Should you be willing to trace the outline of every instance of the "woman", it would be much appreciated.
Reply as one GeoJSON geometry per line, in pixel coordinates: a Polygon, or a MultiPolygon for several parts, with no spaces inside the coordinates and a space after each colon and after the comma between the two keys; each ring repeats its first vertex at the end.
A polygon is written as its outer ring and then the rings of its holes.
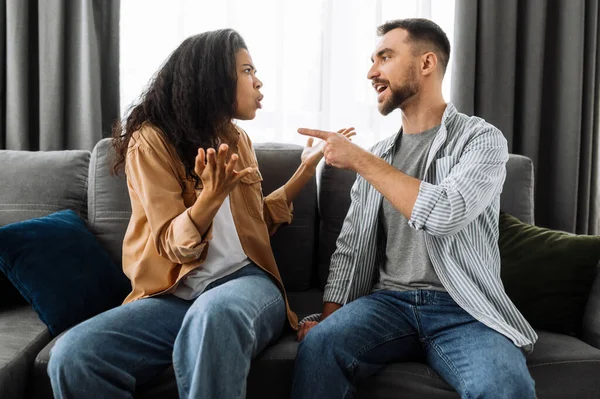
{"type": "MultiPolygon", "coordinates": [[[[73,328],[54,346],[48,366],[55,398],[131,398],[136,386],[148,382],[173,364],[180,398],[244,398],[251,359],[279,336],[286,322],[297,330],[297,316],[290,310],[269,241],[269,233],[274,233],[279,225],[291,221],[292,201],[315,172],[316,165],[322,157],[321,148],[309,142],[302,155],[301,166],[284,186],[263,199],[260,175],[250,139],[232,120],[253,120],[262,99],[260,89],[262,85],[244,41],[237,32],[228,29],[204,33],[186,39],[173,53],[155,77],[138,104],[129,113],[124,128],[119,124],[112,135],[116,156],[113,171],[125,170],[133,213],[123,243],[123,267],[132,284],[132,291],[122,306],[103,313],[73,328]]],[[[351,128],[339,132],[348,138],[355,134],[351,128]]]]}

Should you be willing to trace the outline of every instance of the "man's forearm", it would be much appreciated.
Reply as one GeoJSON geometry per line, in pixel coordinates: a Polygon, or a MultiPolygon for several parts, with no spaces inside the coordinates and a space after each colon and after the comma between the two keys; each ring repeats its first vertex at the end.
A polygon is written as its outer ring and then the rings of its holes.
{"type": "Polygon", "coordinates": [[[342,307],[342,305],[337,303],[331,302],[325,302],[322,314],[320,321],[322,321],[330,315],[337,310],[342,307]]]}
{"type": "Polygon", "coordinates": [[[413,208],[419,194],[421,180],[410,176],[395,168],[382,159],[372,154],[365,152],[356,162],[355,171],[365,179],[391,203],[406,219],[410,220],[412,215],[413,208]]]}

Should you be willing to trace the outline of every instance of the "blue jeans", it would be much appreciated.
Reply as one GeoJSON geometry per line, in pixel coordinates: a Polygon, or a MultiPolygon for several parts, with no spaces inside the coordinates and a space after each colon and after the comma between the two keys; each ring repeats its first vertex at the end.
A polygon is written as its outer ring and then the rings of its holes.
{"type": "Polygon", "coordinates": [[[349,398],[353,396],[356,381],[371,375],[389,363],[406,361],[424,356],[428,364],[464,398],[535,398],[534,382],[527,370],[524,353],[508,339],[475,319],[457,305],[446,292],[418,290],[407,292],[379,291],[356,300],[342,307],[310,330],[299,347],[295,366],[292,399],[315,398],[349,398]]]}
{"type": "Polygon", "coordinates": [[[194,301],[188,301],[169,295],[143,299],[112,309],[76,326],[59,339],[52,350],[48,370],[55,398],[132,398],[137,385],[148,382],[173,364],[180,398],[245,398],[246,380],[252,359],[270,343],[279,337],[286,322],[285,304],[281,292],[264,271],[252,264],[214,282],[194,301]]]}

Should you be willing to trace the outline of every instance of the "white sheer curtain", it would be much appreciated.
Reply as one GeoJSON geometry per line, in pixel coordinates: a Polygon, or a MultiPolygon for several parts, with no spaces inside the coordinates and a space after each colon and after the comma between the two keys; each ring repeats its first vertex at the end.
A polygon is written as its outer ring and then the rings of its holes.
{"type": "MultiPolygon", "coordinates": [[[[454,0],[265,0],[252,2],[240,0],[121,0],[121,102],[123,110],[133,102],[162,63],[184,38],[204,31],[228,27],[238,30],[244,37],[264,85],[263,108],[254,120],[239,122],[255,142],[276,141],[303,144],[306,140],[295,132],[299,126],[332,130],[354,126],[359,134],[354,141],[365,147],[396,132],[400,128],[401,119],[398,110],[384,118],[377,111],[375,94],[366,77],[372,52],[377,41],[376,27],[387,20],[411,17],[430,18],[440,25],[452,43],[454,16],[454,0]]],[[[450,99],[450,67],[444,81],[444,97],[450,99]]]]}

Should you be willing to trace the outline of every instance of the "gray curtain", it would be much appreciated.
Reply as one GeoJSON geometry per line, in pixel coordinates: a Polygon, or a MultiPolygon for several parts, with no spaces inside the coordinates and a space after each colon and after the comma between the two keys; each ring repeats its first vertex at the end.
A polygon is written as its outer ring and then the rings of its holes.
{"type": "Polygon", "coordinates": [[[0,0],[0,149],[31,150],[92,149],[95,143],[102,138],[110,135],[111,125],[119,115],[119,0],[0,0]]]}
{"type": "Polygon", "coordinates": [[[561,230],[583,234],[600,234],[599,207],[600,149],[600,11],[597,0],[456,0],[455,38],[453,55],[452,100],[461,112],[482,117],[502,130],[508,141],[510,152],[529,156],[534,162],[536,177],[536,224],[561,230]]]}

